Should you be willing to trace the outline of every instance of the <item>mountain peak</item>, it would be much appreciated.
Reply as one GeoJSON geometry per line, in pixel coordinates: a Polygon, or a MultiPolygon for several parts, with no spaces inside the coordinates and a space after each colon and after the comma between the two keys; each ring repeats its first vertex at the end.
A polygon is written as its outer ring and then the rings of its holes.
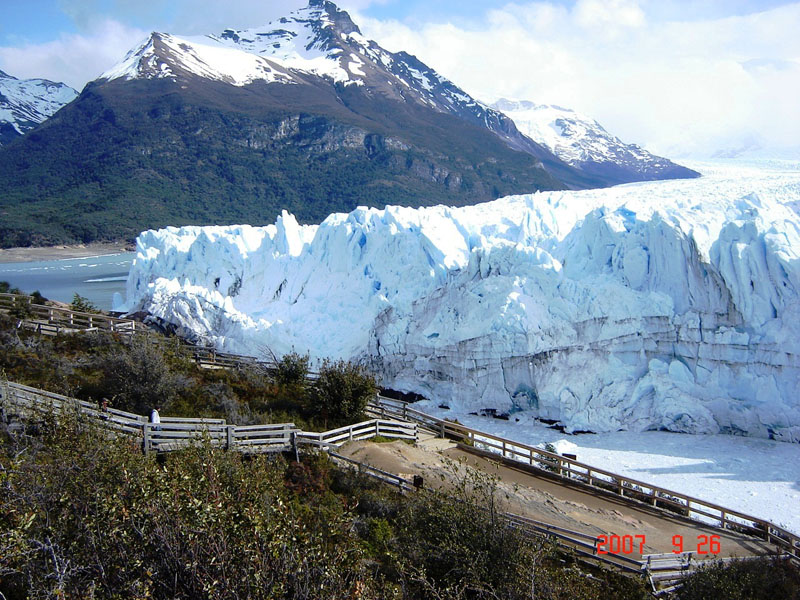
{"type": "Polygon", "coordinates": [[[567,164],[598,176],[618,176],[622,172],[629,181],[634,181],[699,176],[695,172],[675,164],[665,158],[657,156],[634,144],[627,144],[609,133],[596,120],[572,110],[553,105],[541,105],[529,101],[511,100],[502,98],[490,106],[501,111],[510,117],[522,133],[546,147],[567,164]]]}
{"type": "Polygon", "coordinates": [[[369,43],[361,34],[360,30],[347,13],[328,0],[311,0],[307,6],[257,28],[242,30],[226,29],[221,34],[208,36],[211,40],[267,58],[280,61],[289,67],[329,76],[337,81],[356,81],[359,74],[348,68],[351,61],[343,61],[344,57],[350,57],[353,50],[368,47],[369,43]]]}
{"type": "Polygon", "coordinates": [[[325,15],[335,31],[347,35],[354,33],[361,34],[360,30],[346,11],[339,9],[337,5],[327,0],[310,0],[306,10],[320,9],[325,15]]]}

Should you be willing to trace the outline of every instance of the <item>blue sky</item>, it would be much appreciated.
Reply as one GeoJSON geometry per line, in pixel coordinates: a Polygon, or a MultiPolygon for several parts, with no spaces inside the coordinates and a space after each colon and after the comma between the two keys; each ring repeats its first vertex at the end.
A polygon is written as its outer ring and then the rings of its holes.
{"type": "MultiPolygon", "coordinates": [[[[43,43],[57,38],[64,33],[78,33],[84,29],[88,16],[113,18],[132,27],[145,30],[162,29],[182,32],[178,6],[192,3],[163,1],[137,2],[130,0],[3,0],[3,17],[0,21],[0,46],[20,46],[26,43],[43,43]]],[[[448,21],[465,27],[480,26],[488,11],[501,8],[514,3],[506,0],[355,0],[351,2],[344,0],[339,2],[339,6],[353,5],[356,13],[379,20],[395,20],[412,25],[423,23],[448,21]]],[[[658,1],[653,0],[640,3],[649,17],[660,20],[679,19],[691,20],[710,19],[734,15],[744,15],[792,3],[784,0],[724,0],[658,1]]],[[[258,7],[251,7],[254,17],[271,12],[281,14],[287,7],[303,4],[302,0],[263,0],[258,7]]],[[[575,4],[575,0],[557,0],[551,3],[569,8],[575,4]]],[[[251,2],[237,2],[243,6],[255,4],[251,2]]],[[[238,4],[234,0],[225,6],[238,4]]]]}
{"type": "MultiPolygon", "coordinates": [[[[365,35],[392,51],[407,50],[483,101],[509,97],[571,107],[594,117],[619,137],[671,155],[702,154],[753,142],[776,147],[800,145],[800,113],[795,106],[800,90],[800,2],[736,0],[340,0],[337,4],[350,12],[365,35]]],[[[3,0],[0,27],[0,69],[20,78],[40,77],[66,82],[78,90],[122,59],[127,51],[153,30],[189,35],[217,32],[225,28],[256,27],[305,4],[306,0],[3,0]]]]}

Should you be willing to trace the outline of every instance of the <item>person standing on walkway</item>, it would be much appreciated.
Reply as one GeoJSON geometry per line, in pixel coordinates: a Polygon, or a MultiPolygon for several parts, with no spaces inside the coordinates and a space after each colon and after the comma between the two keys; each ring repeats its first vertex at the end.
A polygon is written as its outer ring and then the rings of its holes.
{"type": "Polygon", "coordinates": [[[150,416],[150,422],[154,431],[161,431],[160,422],[160,416],[159,412],[160,408],[159,406],[155,406],[152,410],[150,416]]]}

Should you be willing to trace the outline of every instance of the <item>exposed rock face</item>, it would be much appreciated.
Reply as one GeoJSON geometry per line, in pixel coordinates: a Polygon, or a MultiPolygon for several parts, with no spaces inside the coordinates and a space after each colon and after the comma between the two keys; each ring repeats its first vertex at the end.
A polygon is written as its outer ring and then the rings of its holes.
{"type": "Polygon", "coordinates": [[[138,257],[128,283],[128,308],[147,310],[229,350],[259,354],[296,351],[365,361],[382,374],[384,385],[470,410],[488,407],[533,410],[541,418],[557,420],[569,430],[662,429],[695,433],[729,432],[800,442],[800,219],[787,204],[798,201],[800,174],[796,171],[743,178],[735,172],[721,172],[701,180],[645,184],[584,192],[555,192],[508,198],[467,208],[359,210],[330,217],[319,226],[299,226],[289,214],[267,228],[185,228],[146,233],[139,238],[138,257]]]}

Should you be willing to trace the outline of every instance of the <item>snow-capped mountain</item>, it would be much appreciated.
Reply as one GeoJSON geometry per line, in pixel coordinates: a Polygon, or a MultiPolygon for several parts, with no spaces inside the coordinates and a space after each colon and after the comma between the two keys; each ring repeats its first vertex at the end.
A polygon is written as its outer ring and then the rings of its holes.
{"type": "Polygon", "coordinates": [[[664,158],[654,155],[636,144],[627,144],[609,133],[595,120],[572,110],[552,105],[542,105],[527,101],[515,101],[501,99],[490,106],[510,117],[522,133],[551,150],[557,157],[572,166],[594,175],[608,177],[612,182],[618,179],[630,181],[642,181],[696,176],[691,171],[664,158]]]}
{"type": "MultiPolygon", "coordinates": [[[[141,230],[170,224],[271,222],[286,208],[302,221],[319,222],[333,211],[349,211],[360,205],[382,207],[388,204],[461,206],[535,190],[582,189],[632,181],[627,171],[597,174],[585,167],[575,168],[520,132],[508,116],[483,104],[407,52],[389,52],[363,37],[347,13],[325,0],[310,0],[308,6],[262,27],[194,38],[155,32],[81,92],[78,98],[8,152],[0,152],[0,209],[6,210],[2,244],[55,243],[136,236],[141,230]],[[81,200],[73,207],[86,213],[61,210],[67,197],[81,200]],[[46,224],[36,222],[41,214],[50,215],[46,224]]],[[[695,172],[684,170],[668,176],[695,176],[695,172]]]]}
{"type": "Polygon", "coordinates": [[[563,111],[558,123],[565,124],[562,138],[570,138],[570,142],[551,146],[552,136],[542,140],[526,131],[521,135],[513,119],[525,115],[535,105],[502,101],[492,107],[483,104],[410,54],[389,52],[363,36],[348,14],[326,0],[310,0],[309,5],[262,27],[245,30],[226,30],[221,33],[192,39],[155,32],[122,62],[102,75],[104,79],[166,78],[176,80],[196,76],[241,86],[256,82],[296,84],[306,83],[309,74],[324,78],[337,84],[362,86],[367,94],[407,103],[421,104],[443,113],[450,114],[492,131],[513,148],[534,155],[558,178],[571,187],[592,187],[630,181],[697,176],[693,172],[610,136],[598,124],[563,111]],[[575,160],[567,147],[582,147],[584,152],[575,160]],[[578,168],[578,172],[569,172],[560,161],[578,168]],[[505,116],[513,108],[512,120],[505,116]]]}
{"type": "Polygon", "coordinates": [[[408,54],[387,52],[362,37],[348,15],[329,2],[312,0],[307,7],[260,29],[193,38],[154,32],[117,65],[86,86],[78,98],[10,152],[0,152],[0,209],[7,210],[1,244],[56,243],[134,236],[142,230],[169,224],[271,222],[286,208],[303,221],[320,221],[333,211],[350,211],[357,206],[471,204],[515,193],[598,184],[519,133],[509,118],[487,109],[408,54]],[[85,214],[61,210],[66,197],[81,199],[73,209],[87,208],[85,214]],[[37,215],[53,215],[38,227],[37,215]]]}
{"type": "Polygon", "coordinates": [[[578,173],[570,173],[550,151],[519,133],[511,120],[502,113],[483,104],[410,54],[403,52],[391,53],[363,36],[348,14],[328,0],[310,0],[309,5],[262,27],[246,30],[225,30],[221,34],[198,37],[182,37],[156,32],[126,56],[125,60],[102,75],[103,80],[160,78],[186,82],[197,77],[243,86],[258,82],[308,85],[310,76],[320,77],[335,84],[360,86],[366,95],[429,108],[441,113],[451,114],[496,134],[509,146],[532,155],[552,168],[559,179],[574,187],[590,187],[599,183],[578,173]]]}
{"type": "Polygon", "coordinates": [[[79,93],[65,84],[42,79],[21,80],[0,71],[0,146],[22,135],[52,115],[62,107],[73,100],[79,93]]]}
{"type": "Polygon", "coordinates": [[[800,200],[800,171],[721,169],[699,179],[648,183],[577,192],[550,192],[516,196],[470,207],[358,209],[348,214],[333,214],[319,226],[302,226],[286,212],[269,227],[187,227],[145,232],[138,238],[136,259],[127,284],[127,309],[145,310],[227,350],[261,355],[294,351],[367,361],[382,376],[384,386],[415,393],[464,411],[489,407],[530,410],[543,419],[558,420],[570,430],[661,429],[694,433],[727,432],[800,442],[800,217],[789,207],[800,200]]]}

